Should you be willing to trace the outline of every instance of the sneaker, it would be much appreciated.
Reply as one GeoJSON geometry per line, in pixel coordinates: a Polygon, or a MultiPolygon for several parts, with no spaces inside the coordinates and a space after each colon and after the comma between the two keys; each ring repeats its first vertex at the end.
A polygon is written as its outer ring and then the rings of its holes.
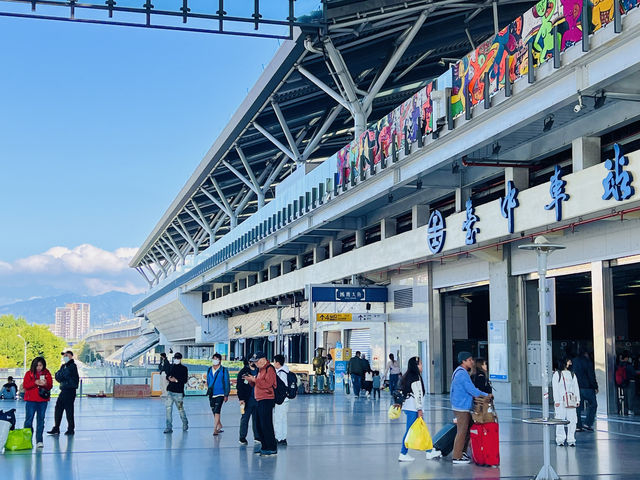
{"type": "Polygon", "coordinates": [[[254,439],[254,445],[258,445],[262,443],[260,442],[262,441],[254,439]]]}
{"type": "Polygon", "coordinates": [[[470,464],[471,462],[471,460],[465,455],[463,455],[462,458],[458,459],[455,459],[455,457],[452,461],[454,465],[465,464],[470,464]]]}
{"type": "Polygon", "coordinates": [[[239,442],[241,445],[246,446],[248,445],[248,441],[245,439],[240,439],[239,442]]]}
{"type": "Polygon", "coordinates": [[[164,431],[165,434],[169,434],[173,432],[172,428],[166,428],[164,431]]]}
{"type": "Polygon", "coordinates": [[[429,460],[438,458],[442,457],[442,455],[440,451],[434,448],[435,449],[430,450],[426,452],[426,459],[429,460]]]}
{"type": "Polygon", "coordinates": [[[69,430],[65,432],[64,435],[69,436],[73,436],[75,432],[70,430],[69,430]]]}
{"type": "Polygon", "coordinates": [[[47,432],[48,435],[54,435],[56,436],[60,434],[60,430],[54,427],[52,430],[48,431],[47,432]]]}
{"type": "Polygon", "coordinates": [[[263,457],[269,457],[277,455],[277,451],[260,450],[260,456],[263,457]]]}
{"type": "Polygon", "coordinates": [[[188,431],[188,427],[189,429],[188,425],[183,425],[183,431],[188,431]]]}
{"type": "Polygon", "coordinates": [[[279,446],[280,445],[287,446],[287,441],[288,440],[285,439],[281,440],[277,442],[279,446]]]}
{"type": "Polygon", "coordinates": [[[43,442],[39,442],[36,444],[36,448],[40,449],[44,448],[44,446],[43,442]]]}
{"type": "Polygon", "coordinates": [[[557,446],[560,447],[564,447],[565,445],[564,443],[556,442],[557,446]]]}
{"type": "Polygon", "coordinates": [[[577,445],[574,443],[569,443],[568,446],[570,447],[574,447],[577,445]]]}
{"type": "Polygon", "coordinates": [[[583,426],[584,430],[591,432],[595,431],[594,430],[593,427],[589,426],[585,426],[587,425],[583,426]]]}
{"type": "Polygon", "coordinates": [[[582,432],[585,430],[581,427],[577,427],[576,430],[576,432],[582,432]]]}
{"type": "Polygon", "coordinates": [[[401,462],[412,462],[416,459],[407,454],[401,454],[403,453],[399,454],[398,461],[401,462]]]}

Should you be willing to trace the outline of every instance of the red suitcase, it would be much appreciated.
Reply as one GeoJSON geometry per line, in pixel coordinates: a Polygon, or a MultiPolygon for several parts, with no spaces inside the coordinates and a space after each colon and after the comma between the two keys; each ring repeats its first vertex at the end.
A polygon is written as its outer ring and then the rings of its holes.
{"type": "Polygon", "coordinates": [[[500,464],[499,443],[499,425],[495,422],[490,423],[478,424],[473,424],[470,430],[470,436],[472,452],[472,458],[477,465],[486,466],[497,466],[500,464]]]}

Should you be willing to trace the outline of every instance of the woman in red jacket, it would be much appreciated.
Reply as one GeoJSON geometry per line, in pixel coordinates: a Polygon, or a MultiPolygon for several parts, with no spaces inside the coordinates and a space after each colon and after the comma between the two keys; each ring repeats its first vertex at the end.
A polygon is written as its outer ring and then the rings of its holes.
{"type": "Polygon", "coordinates": [[[37,414],[36,430],[36,448],[43,448],[43,438],[45,414],[50,397],[50,392],[53,386],[51,373],[46,368],[46,360],[42,357],[35,357],[32,362],[30,370],[25,375],[23,381],[23,386],[25,391],[26,413],[24,427],[32,429],[34,416],[37,414]]]}

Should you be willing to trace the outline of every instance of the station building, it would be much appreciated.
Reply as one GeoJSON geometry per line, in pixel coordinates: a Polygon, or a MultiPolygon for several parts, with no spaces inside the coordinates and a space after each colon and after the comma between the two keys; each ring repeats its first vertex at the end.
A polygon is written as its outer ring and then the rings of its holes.
{"type": "Polygon", "coordinates": [[[566,247],[548,257],[554,313],[547,347],[555,358],[586,351],[593,354],[599,386],[599,408],[603,413],[616,411],[614,374],[616,354],[624,348],[640,354],[640,92],[640,11],[635,1],[595,2],[542,0],[538,2],[494,2],[472,7],[445,1],[386,2],[326,2],[317,29],[297,30],[293,40],[284,42],[253,89],[131,262],[149,283],[149,292],[132,310],[147,317],[160,332],[161,342],[189,356],[209,355],[214,349],[235,358],[260,349],[272,354],[278,341],[292,363],[309,363],[316,347],[332,348],[338,343],[367,353],[372,365],[383,369],[388,353],[396,354],[404,365],[412,354],[423,357],[428,393],[447,393],[457,353],[464,350],[489,359],[491,376],[499,401],[531,404],[540,399],[538,288],[536,254],[516,248],[541,235],[566,247]]]}

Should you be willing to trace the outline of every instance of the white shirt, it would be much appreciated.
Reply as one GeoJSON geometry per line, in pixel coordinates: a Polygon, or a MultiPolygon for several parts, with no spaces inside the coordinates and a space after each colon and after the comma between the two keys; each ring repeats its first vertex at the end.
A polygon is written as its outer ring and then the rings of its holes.
{"type": "Polygon", "coordinates": [[[411,392],[403,404],[402,409],[408,411],[416,411],[423,410],[423,402],[424,398],[422,390],[422,384],[420,380],[417,380],[411,384],[411,392]]]}
{"type": "Polygon", "coordinates": [[[580,393],[577,378],[577,376],[568,370],[563,370],[562,372],[556,371],[553,374],[552,379],[553,403],[559,403],[561,407],[565,407],[563,398],[567,392],[572,392],[575,396],[577,404],[580,402],[580,393]]]}

